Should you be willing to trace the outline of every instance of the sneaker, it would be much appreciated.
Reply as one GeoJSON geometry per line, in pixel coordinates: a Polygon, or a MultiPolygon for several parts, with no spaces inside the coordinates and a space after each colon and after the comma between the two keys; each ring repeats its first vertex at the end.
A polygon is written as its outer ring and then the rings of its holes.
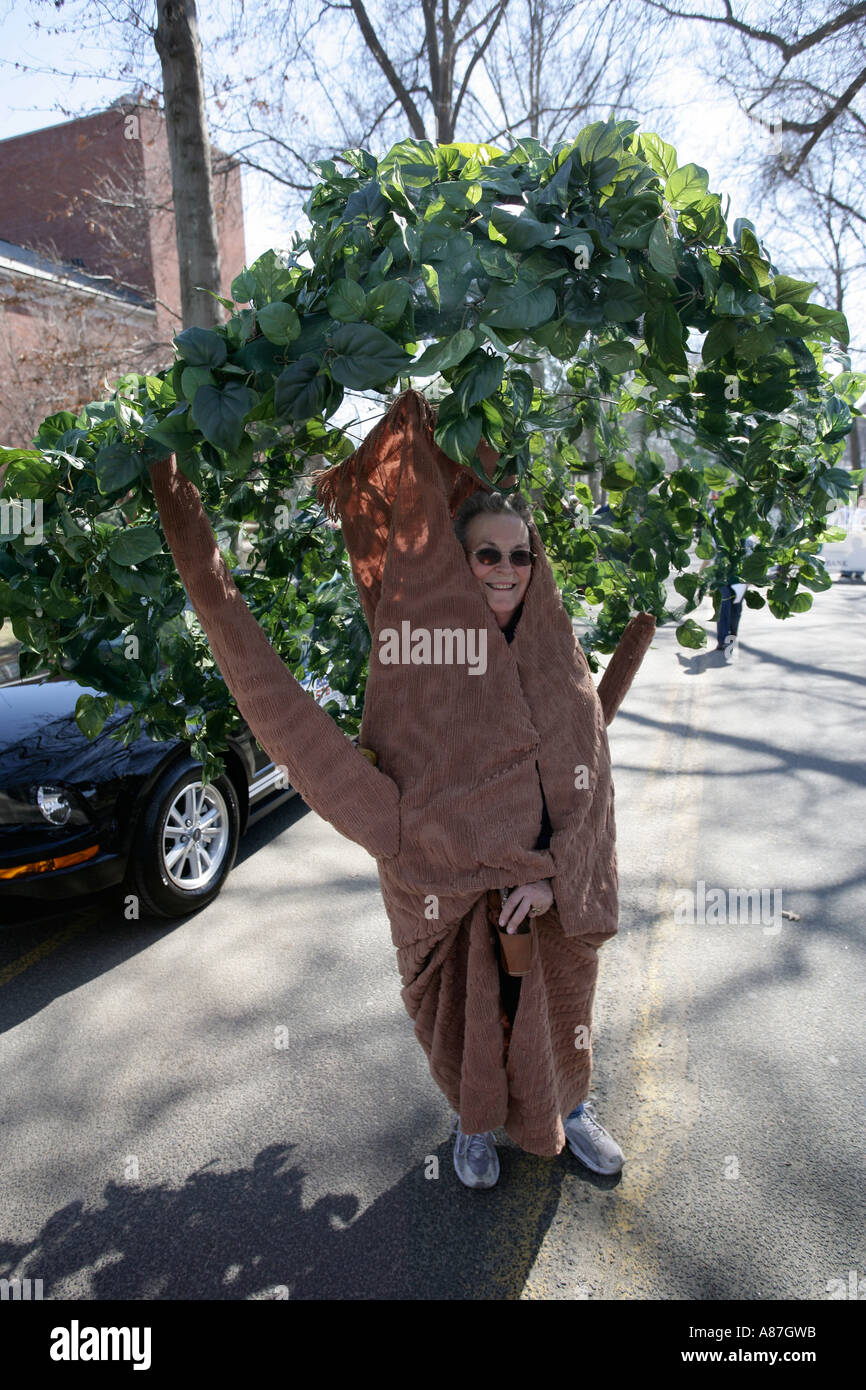
{"type": "Polygon", "coordinates": [[[589,1168],[597,1174],[608,1175],[621,1171],[625,1156],[612,1137],[596,1120],[588,1103],[584,1103],[567,1117],[564,1123],[566,1138],[572,1152],[589,1168]]]}
{"type": "Polygon", "coordinates": [[[493,1187],[500,1176],[500,1166],[492,1131],[479,1134],[466,1134],[462,1131],[458,1115],[452,1127],[452,1133],[457,1134],[454,1152],[454,1166],[458,1176],[465,1186],[477,1189],[493,1187]]]}

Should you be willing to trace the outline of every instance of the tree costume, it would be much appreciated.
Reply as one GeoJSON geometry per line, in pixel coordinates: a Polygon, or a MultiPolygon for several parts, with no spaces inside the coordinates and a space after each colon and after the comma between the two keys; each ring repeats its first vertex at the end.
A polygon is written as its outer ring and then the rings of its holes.
{"type": "Polygon", "coordinates": [[[591,1047],[580,1045],[589,1033],[600,945],[617,931],[618,895],[613,786],[606,726],[618,707],[655,629],[651,614],[631,621],[597,691],[535,526],[529,526],[535,562],[512,643],[504,639],[452,527],[455,508],[482,483],[473,473],[449,459],[432,441],[432,411],[421,394],[405,391],[352,457],[319,477],[318,495],[340,523],[372,640],[360,740],[365,756],[287,670],[231,580],[195,487],[170,458],[150,468],[157,507],[186,591],[209,639],[215,661],[255,737],[312,809],[374,856],[397,957],[403,1000],[436,1081],[469,1133],[503,1128],[525,1151],[553,1157],[565,1146],[562,1119],[589,1094],[591,1047]],[[504,1045],[497,956],[487,913],[487,892],[542,879],[551,879],[555,904],[532,922],[532,966],[524,977],[508,1049],[504,1045]],[[486,667],[433,656],[436,630],[474,635],[477,651],[486,648],[486,667]],[[535,849],[542,819],[542,785],[553,830],[548,849],[535,849]],[[393,660],[391,631],[400,634],[411,660],[393,660]]]}

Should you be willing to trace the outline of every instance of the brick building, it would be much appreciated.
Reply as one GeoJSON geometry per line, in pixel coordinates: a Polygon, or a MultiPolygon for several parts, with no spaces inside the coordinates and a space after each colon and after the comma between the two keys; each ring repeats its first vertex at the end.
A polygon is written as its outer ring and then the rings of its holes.
{"type": "MultiPolygon", "coordinates": [[[[168,365],[173,355],[172,336],[181,329],[179,271],[172,200],[169,152],[164,115],[158,108],[121,98],[105,112],[0,141],[0,444],[28,447],[36,426],[46,415],[109,394],[102,378],[130,370],[154,370],[168,365]]],[[[212,146],[215,199],[224,296],[245,262],[240,166],[212,146]]]]}

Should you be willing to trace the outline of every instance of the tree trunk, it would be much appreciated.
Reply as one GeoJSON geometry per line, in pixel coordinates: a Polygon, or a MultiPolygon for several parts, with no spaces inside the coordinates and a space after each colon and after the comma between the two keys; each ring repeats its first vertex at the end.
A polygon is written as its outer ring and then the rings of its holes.
{"type": "Polygon", "coordinates": [[[214,201],[210,143],[206,119],[201,51],[194,0],[157,0],[157,25],[154,42],[162,65],[164,100],[171,169],[181,294],[182,325],[209,328],[223,322],[221,306],[212,296],[195,287],[202,286],[218,295],[221,291],[220,258],[214,201]]]}

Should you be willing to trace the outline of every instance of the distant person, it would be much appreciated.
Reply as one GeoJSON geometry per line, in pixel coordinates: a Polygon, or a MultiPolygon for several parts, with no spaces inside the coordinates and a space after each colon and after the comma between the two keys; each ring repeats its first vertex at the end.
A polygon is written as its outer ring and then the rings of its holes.
{"type": "Polygon", "coordinates": [[[703,562],[698,573],[702,574],[709,565],[708,588],[712,591],[717,631],[717,650],[725,653],[726,659],[730,660],[733,654],[738,633],[744,597],[747,586],[738,572],[743,560],[754,550],[756,540],[754,536],[748,536],[741,549],[730,551],[723,547],[717,539],[713,538],[714,554],[703,562]]]}
{"type": "MultiPolygon", "coordinates": [[[[859,495],[856,507],[850,513],[850,525],[853,533],[861,533],[866,532],[866,495],[859,495]]],[[[862,582],[864,575],[863,569],[851,572],[851,577],[862,582]]]]}

